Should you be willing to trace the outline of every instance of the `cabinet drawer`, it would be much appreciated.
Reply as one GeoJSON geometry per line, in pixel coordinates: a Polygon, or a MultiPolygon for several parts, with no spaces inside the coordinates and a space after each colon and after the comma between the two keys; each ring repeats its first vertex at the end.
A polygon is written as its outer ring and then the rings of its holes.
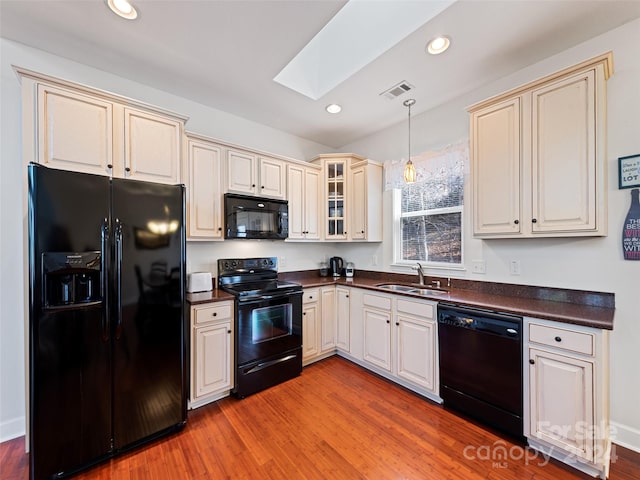
{"type": "Polygon", "coordinates": [[[303,290],[303,303],[306,303],[317,302],[319,298],[319,289],[317,288],[310,288],[312,289],[307,289],[303,290]]]}
{"type": "Polygon", "coordinates": [[[410,314],[418,317],[432,319],[434,318],[434,307],[432,304],[409,301],[401,299],[397,299],[397,311],[410,314]]]}
{"type": "Polygon", "coordinates": [[[589,333],[575,331],[571,330],[532,323],[529,326],[529,341],[564,350],[590,355],[594,355],[594,335],[589,333]]]}
{"type": "Polygon", "coordinates": [[[198,325],[208,322],[229,319],[231,316],[231,303],[223,303],[221,304],[216,304],[206,307],[199,307],[195,309],[195,319],[194,323],[198,325]]]}
{"type": "Polygon", "coordinates": [[[375,295],[365,294],[363,300],[365,305],[371,306],[377,308],[385,310],[391,310],[391,298],[387,297],[383,297],[375,295]]]}

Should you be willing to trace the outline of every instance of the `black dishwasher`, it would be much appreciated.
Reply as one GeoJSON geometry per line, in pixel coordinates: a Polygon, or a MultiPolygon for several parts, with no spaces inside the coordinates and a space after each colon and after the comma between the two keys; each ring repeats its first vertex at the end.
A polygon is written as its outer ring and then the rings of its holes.
{"type": "Polygon", "coordinates": [[[440,394],[446,407],[452,408],[519,439],[523,438],[522,328],[522,317],[480,309],[444,304],[438,304],[438,324],[440,379],[440,394]]]}

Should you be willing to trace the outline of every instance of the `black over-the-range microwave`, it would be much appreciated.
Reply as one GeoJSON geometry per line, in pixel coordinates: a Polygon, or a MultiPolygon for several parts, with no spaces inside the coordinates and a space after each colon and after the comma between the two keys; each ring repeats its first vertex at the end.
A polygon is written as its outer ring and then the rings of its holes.
{"type": "Polygon", "coordinates": [[[225,239],[286,239],[288,235],[288,205],[287,201],[232,194],[224,194],[225,239]]]}

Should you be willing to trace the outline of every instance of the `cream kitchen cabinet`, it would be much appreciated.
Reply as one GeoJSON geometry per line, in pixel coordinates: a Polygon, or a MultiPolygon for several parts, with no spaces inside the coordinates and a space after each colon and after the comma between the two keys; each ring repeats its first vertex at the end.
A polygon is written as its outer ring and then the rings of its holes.
{"type": "Polygon", "coordinates": [[[320,310],[321,314],[320,331],[320,353],[334,352],[336,348],[337,330],[338,323],[337,318],[336,290],[335,286],[326,286],[320,288],[320,310]]]}
{"type": "Polygon", "coordinates": [[[189,406],[195,408],[229,395],[234,384],[233,373],[233,302],[229,301],[220,302],[198,305],[193,305],[190,310],[191,324],[191,392],[189,406]]]}
{"type": "Polygon", "coordinates": [[[606,102],[605,84],[612,71],[612,54],[608,53],[470,107],[470,124],[473,232],[477,238],[520,238],[607,235],[606,102]]]}
{"type": "Polygon", "coordinates": [[[287,167],[287,188],[289,211],[289,233],[288,240],[320,240],[319,209],[320,169],[316,166],[307,166],[291,163],[287,167]]]}
{"type": "Polygon", "coordinates": [[[49,167],[80,172],[172,184],[180,183],[182,139],[185,117],[181,116],[98,90],[34,73],[26,70],[18,69],[23,84],[24,140],[24,157],[49,167]]]}
{"type": "Polygon", "coordinates": [[[611,445],[609,434],[608,393],[608,332],[585,327],[574,326],[536,319],[525,319],[525,363],[529,368],[525,372],[525,383],[528,387],[528,402],[525,395],[525,435],[533,448],[547,453],[587,473],[605,478],[608,474],[611,445]]]}
{"type": "Polygon", "coordinates": [[[423,302],[413,301],[397,297],[395,313],[396,339],[396,375],[404,380],[424,389],[438,396],[437,348],[436,319],[436,304],[432,302],[423,302]]]}
{"type": "Polygon", "coordinates": [[[336,346],[339,351],[350,353],[350,293],[351,289],[347,287],[336,286],[336,317],[337,321],[336,346]]]}
{"type": "Polygon", "coordinates": [[[382,165],[366,160],[351,164],[351,175],[350,190],[351,196],[350,205],[351,210],[349,231],[351,240],[366,241],[382,241],[382,217],[381,213],[382,197],[382,165]]]}
{"type": "Polygon", "coordinates": [[[240,194],[270,197],[270,198],[285,199],[286,195],[286,163],[281,160],[264,156],[248,151],[237,150],[228,148],[226,159],[227,183],[227,191],[240,194]]]}
{"type": "Polygon", "coordinates": [[[189,133],[186,136],[186,152],[187,226],[187,240],[223,240],[221,167],[222,147],[206,138],[189,133]]]}
{"type": "Polygon", "coordinates": [[[339,241],[382,241],[382,231],[380,215],[382,207],[382,165],[375,163],[353,154],[325,154],[314,158],[312,162],[322,165],[323,177],[321,200],[322,207],[320,217],[323,224],[323,239],[339,241]]]}
{"type": "Polygon", "coordinates": [[[364,305],[363,312],[363,360],[390,373],[392,370],[391,335],[391,324],[393,315],[392,308],[392,297],[366,293],[363,300],[364,305]]]}
{"type": "Polygon", "coordinates": [[[320,352],[319,347],[319,322],[320,318],[319,311],[319,302],[320,292],[318,288],[311,288],[303,290],[303,305],[302,348],[303,362],[305,365],[316,359],[320,352]]]}

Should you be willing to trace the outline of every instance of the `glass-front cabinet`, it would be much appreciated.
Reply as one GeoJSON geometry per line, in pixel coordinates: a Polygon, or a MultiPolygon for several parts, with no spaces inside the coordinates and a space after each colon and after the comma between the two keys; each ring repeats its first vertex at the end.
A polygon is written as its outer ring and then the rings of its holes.
{"type": "Polygon", "coordinates": [[[347,189],[346,185],[347,161],[343,159],[327,161],[325,168],[326,190],[325,206],[326,210],[326,222],[325,239],[347,239],[347,233],[346,229],[347,199],[345,193],[347,189]]]}

